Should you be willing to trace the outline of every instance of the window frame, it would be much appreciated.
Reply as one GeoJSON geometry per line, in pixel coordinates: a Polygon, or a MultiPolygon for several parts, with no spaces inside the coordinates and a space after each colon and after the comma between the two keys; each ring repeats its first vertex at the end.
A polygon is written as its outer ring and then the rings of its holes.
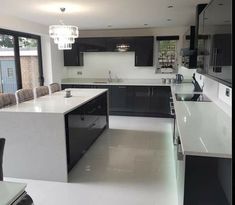
{"type": "Polygon", "coordinates": [[[5,29],[0,28],[0,34],[5,35],[9,35],[13,36],[14,42],[14,51],[15,65],[16,73],[17,89],[21,89],[22,87],[22,81],[21,70],[20,57],[19,38],[20,37],[21,37],[29,38],[37,40],[38,44],[37,48],[38,56],[39,79],[39,84],[40,86],[44,85],[43,66],[42,58],[41,43],[41,36],[33,34],[22,32],[5,29]]]}

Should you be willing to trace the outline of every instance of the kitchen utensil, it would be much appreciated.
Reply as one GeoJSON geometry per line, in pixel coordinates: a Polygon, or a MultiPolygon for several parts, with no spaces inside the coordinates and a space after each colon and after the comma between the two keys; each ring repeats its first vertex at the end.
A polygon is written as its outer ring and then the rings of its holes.
{"type": "Polygon", "coordinates": [[[183,79],[184,79],[183,75],[179,74],[176,74],[176,83],[182,83],[183,79]]]}
{"type": "Polygon", "coordinates": [[[167,78],[166,81],[169,85],[171,82],[171,78],[167,78]]]}
{"type": "Polygon", "coordinates": [[[165,84],[166,82],[166,78],[162,78],[162,83],[165,84]]]}

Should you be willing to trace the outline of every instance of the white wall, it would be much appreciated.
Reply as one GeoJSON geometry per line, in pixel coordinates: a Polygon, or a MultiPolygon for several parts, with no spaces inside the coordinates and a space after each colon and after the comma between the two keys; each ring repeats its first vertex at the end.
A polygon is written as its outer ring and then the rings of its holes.
{"type": "Polygon", "coordinates": [[[47,85],[53,82],[59,82],[59,84],[61,80],[61,76],[63,65],[63,54],[61,50],[60,52],[54,43],[51,39],[48,34],[48,26],[43,25],[29,21],[14,17],[10,16],[2,15],[0,15],[0,28],[16,31],[24,32],[38,35],[42,36],[41,37],[42,57],[44,78],[45,80],[44,84],[47,85]]]}
{"type": "Polygon", "coordinates": [[[203,87],[203,93],[204,93],[216,103],[218,107],[219,107],[230,116],[232,116],[232,89],[210,78],[204,75],[202,75],[198,73],[196,73],[196,78],[201,87],[202,85],[203,87]],[[229,89],[230,95],[229,97],[225,95],[226,89],[229,89]]]}

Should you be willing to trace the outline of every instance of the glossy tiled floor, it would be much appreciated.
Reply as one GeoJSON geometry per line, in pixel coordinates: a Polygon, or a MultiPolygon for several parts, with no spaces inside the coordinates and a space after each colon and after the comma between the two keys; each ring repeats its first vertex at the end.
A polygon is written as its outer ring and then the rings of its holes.
{"type": "Polygon", "coordinates": [[[70,204],[105,205],[177,205],[176,185],[175,174],[173,159],[172,134],[172,119],[128,117],[110,116],[110,129],[106,130],[85,155],[73,169],[70,174],[69,183],[63,183],[39,181],[34,180],[4,179],[10,181],[22,181],[28,183],[27,190],[32,197],[37,205],[55,204],[60,205],[70,204]]]}

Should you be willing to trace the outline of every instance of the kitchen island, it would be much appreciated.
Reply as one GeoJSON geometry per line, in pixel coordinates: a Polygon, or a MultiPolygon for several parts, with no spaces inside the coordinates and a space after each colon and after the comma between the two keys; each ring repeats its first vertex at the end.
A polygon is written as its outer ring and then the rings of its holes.
{"type": "Polygon", "coordinates": [[[47,180],[52,181],[67,182],[68,178],[68,173],[79,159],[105,128],[109,126],[108,117],[108,94],[107,89],[71,89],[72,97],[65,98],[65,92],[61,91],[9,107],[0,110],[0,136],[7,139],[4,153],[3,166],[4,176],[9,177],[47,180]]]}

